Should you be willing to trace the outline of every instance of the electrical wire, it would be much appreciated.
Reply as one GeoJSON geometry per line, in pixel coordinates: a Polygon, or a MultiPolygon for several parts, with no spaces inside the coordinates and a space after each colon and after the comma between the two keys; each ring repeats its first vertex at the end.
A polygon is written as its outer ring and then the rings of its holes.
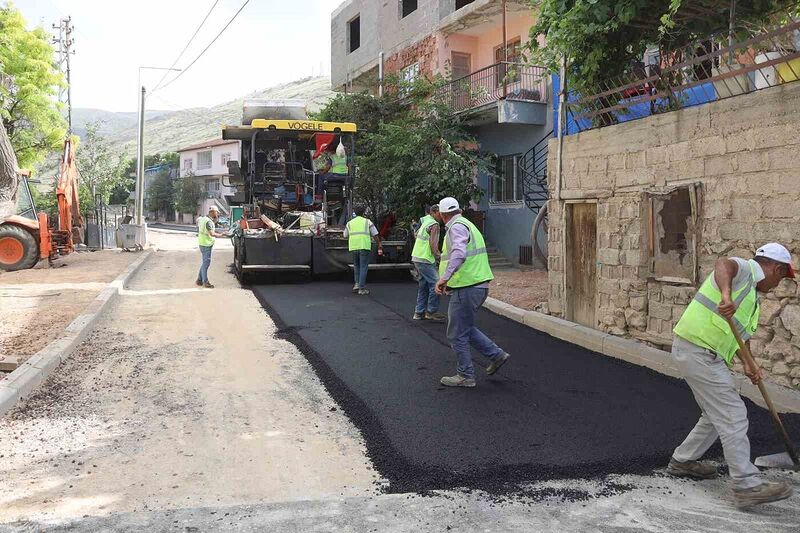
{"type": "Polygon", "coordinates": [[[194,60],[186,67],[178,73],[179,74],[160,88],[163,89],[167,87],[176,81],[192,67],[204,54],[218,39],[238,16],[251,0],[246,0],[239,9],[222,29],[194,60]]]}
{"type": "Polygon", "coordinates": [[[219,2],[219,0],[215,0],[213,4],[198,27],[197,28],[175,60],[156,85],[152,92],[153,92],[159,89],[164,81],[178,62],[180,60],[202,28],[219,2]]]}

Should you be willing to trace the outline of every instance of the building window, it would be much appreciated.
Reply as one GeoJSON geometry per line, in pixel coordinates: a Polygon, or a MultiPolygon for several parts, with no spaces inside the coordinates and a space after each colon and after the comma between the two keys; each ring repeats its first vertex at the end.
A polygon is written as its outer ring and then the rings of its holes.
{"type": "Polygon", "coordinates": [[[697,205],[698,191],[695,185],[676,188],[666,193],[650,194],[650,239],[651,273],[657,280],[678,283],[694,284],[696,280],[697,205]]]}
{"type": "Polygon", "coordinates": [[[457,10],[462,8],[472,3],[473,3],[474,0],[456,0],[455,5],[455,9],[457,10]]]}
{"type": "Polygon", "coordinates": [[[213,181],[206,181],[206,192],[208,196],[212,198],[219,197],[220,183],[217,179],[213,181]]]}
{"type": "Polygon", "coordinates": [[[401,81],[405,83],[413,83],[419,76],[420,71],[420,67],[419,63],[415,63],[400,70],[400,75],[401,81]]]}
{"type": "Polygon", "coordinates": [[[349,45],[348,52],[351,53],[360,48],[360,16],[357,16],[348,23],[348,37],[349,45]]]}
{"type": "Polygon", "coordinates": [[[496,175],[491,178],[490,203],[507,203],[518,202],[522,200],[522,179],[519,177],[518,166],[519,155],[498,156],[496,175]]]}
{"type": "Polygon", "coordinates": [[[405,17],[417,10],[418,6],[418,0],[400,0],[401,14],[401,18],[405,17]]]}
{"type": "Polygon", "coordinates": [[[208,150],[210,151],[198,152],[198,170],[207,169],[211,168],[212,164],[212,151],[208,150]]]}
{"type": "Polygon", "coordinates": [[[191,158],[186,158],[188,159],[184,159],[183,165],[183,169],[187,171],[192,170],[193,168],[193,159],[191,158]]]}
{"type": "Polygon", "coordinates": [[[227,164],[231,159],[232,155],[231,153],[224,153],[222,154],[221,155],[221,164],[224,168],[227,164]]]}
{"type": "Polygon", "coordinates": [[[471,55],[467,53],[457,52],[451,52],[451,65],[452,71],[451,75],[453,80],[461,79],[471,74],[471,55]]]}

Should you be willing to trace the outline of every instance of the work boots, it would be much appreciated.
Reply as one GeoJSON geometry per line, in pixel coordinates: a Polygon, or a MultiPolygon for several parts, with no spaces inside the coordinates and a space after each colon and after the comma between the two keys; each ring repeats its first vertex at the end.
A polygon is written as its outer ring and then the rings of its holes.
{"type": "Polygon", "coordinates": [[[488,375],[492,375],[496,373],[505,362],[510,358],[510,354],[506,353],[507,352],[502,352],[500,356],[493,361],[486,367],[486,371],[488,375]]]}
{"type": "Polygon", "coordinates": [[[735,505],[739,508],[745,508],[761,504],[779,501],[789,498],[794,493],[792,488],[786,481],[774,482],[766,481],[756,487],[748,489],[733,490],[734,499],[735,505]]]}
{"type": "Polygon", "coordinates": [[[440,381],[441,385],[452,387],[475,387],[476,385],[475,379],[471,378],[467,378],[463,376],[459,375],[451,376],[442,377],[440,381]]]}
{"type": "Polygon", "coordinates": [[[424,316],[425,320],[438,321],[444,321],[447,317],[446,315],[436,312],[432,313],[428,312],[426,312],[424,316]]]}
{"type": "Polygon", "coordinates": [[[678,477],[687,477],[695,479],[712,479],[718,476],[717,466],[709,463],[697,461],[692,461],[680,462],[673,458],[671,458],[666,470],[668,474],[678,477]]]}

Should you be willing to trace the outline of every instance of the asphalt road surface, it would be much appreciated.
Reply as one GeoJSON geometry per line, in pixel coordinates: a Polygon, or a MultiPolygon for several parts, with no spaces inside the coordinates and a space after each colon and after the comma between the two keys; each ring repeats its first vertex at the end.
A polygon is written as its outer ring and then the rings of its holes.
{"type": "MultiPolygon", "coordinates": [[[[518,482],[563,478],[586,478],[617,474],[647,473],[666,464],[671,453],[697,421],[699,411],[685,382],[589,351],[485,311],[480,311],[478,326],[513,357],[497,375],[488,378],[479,366],[476,389],[454,389],[441,386],[438,379],[455,373],[455,357],[446,340],[444,323],[411,321],[417,285],[410,283],[372,283],[370,296],[353,295],[348,282],[317,282],[313,283],[253,286],[253,291],[278,325],[279,335],[296,344],[309,360],[328,390],[364,436],[368,453],[393,492],[420,491],[458,487],[478,488],[493,493],[512,491],[518,482]]],[[[782,451],[767,412],[746,400],[750,413],[750,435],[754,455],[782,451]]],[[[800,416],[785,417],[790,434],[800,437],[800,416]]],[[[708,454],[712,457],[722,456],[718,446],[708,454]]],[[[487,362],[475,354],[475,361],[485,367],[487,362]]]]}

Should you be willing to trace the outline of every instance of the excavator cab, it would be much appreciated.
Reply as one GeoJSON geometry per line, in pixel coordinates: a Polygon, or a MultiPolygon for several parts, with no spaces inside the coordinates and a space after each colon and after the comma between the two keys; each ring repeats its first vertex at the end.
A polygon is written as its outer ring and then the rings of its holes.
{"type": "Polygon", "coordinates": [[[64,144],[59,174],[56,184],[58,211],[57,227],[50,229],[47,214],[38,212],[30,187],[30,171],[21,171],[18,176],[17,206],[15,214],[0,219],[0,270],[11,271],[33,268],[41,258],[51,261],[57,256],[68,254],[74,250],[75,237],[83,222],[79,211],[78,188],[79,173],[75,161],[75,148],[70,138],[64,144]]]}
{"type": "MultiPolygon", "coordinates": [[[[42,246],[42,225],[30,187],[29,179],[30,171],[23,171],[18,174],[17,204],[15,214],[0,220],[0,270],[11,271],[32,268],[42,256],[42,251],[49,255],[49,246],[42,246]]],[[[45,234],[48,235],[47,228],[46,215],[42,215],[44,219],[43,225],[45,234]]]]}

